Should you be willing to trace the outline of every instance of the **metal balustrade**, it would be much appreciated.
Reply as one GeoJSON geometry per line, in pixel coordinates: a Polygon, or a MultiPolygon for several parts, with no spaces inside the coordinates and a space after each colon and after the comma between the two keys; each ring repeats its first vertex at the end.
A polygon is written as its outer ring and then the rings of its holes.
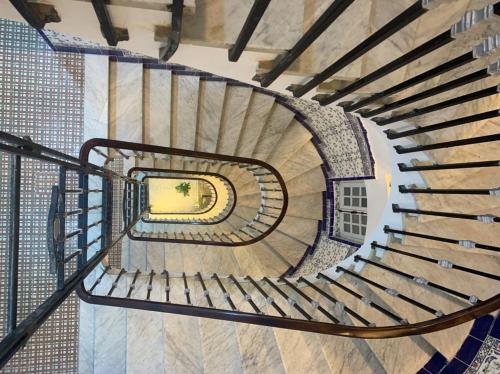
{"type": "Polygon", "coordinates": [[[115,46],[121,41],[125,41],[129,40],[128,29],[114,27],[111,20],[107,7],[107,2],[104,0],[91,0],[92,5],[96,14],[97,19],[98,18],[102,33],[107,42],[111,46],[115,46]]]}
{"type": "Polygon", "coordinates": [[[387,118],[376,117],[372,119],[378,126],[384,126],[396,122],[419,116],[441,110],[456,105],[463,104],[489,96],[496,95],[499,91],[499,86],[494,86],[483,89],[464,95],[451,98],[451,99],[438,102],[438,103],[419,108],[387,118]]]}
{"type": "Polygon", "coordinates": [[[229,61],[236,62],[240,57],[248,42],[252,36],[269,4],[270,4],[271,0],[254,0],[252,7],[238,36],[234,44],[229,48],[228,53],[228,57],[229,61]]]}
{"type": "Polygon", "coordinates": [[[168,37],[164,46],[160,47],[159,54],[159,58],[164,61],[167,61],[174,55],[178,48],[180,41],[182,29],[183,10],[184,6],[184,0],[172,0],[172,3],[170,9],[172,15],[170,28],[168,37]]]}
{"type": "Polygon", "coordinates": [[[404,11],[386,24],[358,45],[353,49],[321,72],[317,74],[303,85],[293,85],[288,88],[295,97],[301,97],[312,89],[332,76],[368,52],[380,43],[388,38],[427,12],[426,5],[424,1],[419,0],[414,3],[404,11]]]}
{"type": "Polygon", "coordinates": [[[276,58],[271,70],[265,73],[254,76],[253,80],[258,81],[262,87],[267,87],[277,79],[302,53],[339,17],[352,4],[354,0],[335,0],[322,14],[297,42],[292,48],[276,58]]]}
{"type": "Polygon", "coordinates": [[[11,203],[10,209],[9,264],[8,269],[1,269],[8,274],[8,334],[0,343],[0,367],[3,367],[16,351],[23,347],[40,326],[61,304],[85,277],[103,260],[110,248],[121,239],[135,222],[131,222],[128,226],[121,226],[118,233],[111,233],[112,194],[118,192],[112,187],[112,181],[118,181],[118,187],[126,182],[135,183],[120,175],[88,161],[88,157],[76,158],[33,142],[28,138],[20,138],[0,131],[0,151],[11,158],[10,171],[11,178],[9,184],[11,203]],[[25,161],[32,165],[40,165],[44,170],[57,169],[58,175],[52,188],[50,206],[47,207],[47,244],[49,260],[49,270],[55,279],[55,289],[49,290],[47,299],[21,321],[17,312],[22,302],[18,297],[19,269],[20,203],[22,197],[20,191],[31,186],[24,186],[21,175],[25,161]],[[67,241],[77,239],[76,252],[67,253],[67,241]],[[69,178],[78,183],[78,189],[66,188],[69,178]],[[77,210],[68,211],[68,203],[70,199],[79,206],[77,210]],[[92,200],[102,202],[98,205],[88,206],[89,195],[94,195],[92,200]],[[90,177],[95,183],[100,183],[101,188],[89,188],[90,177]],[[89,212],[99,215],[97,220],[88,222],[89,212]],[[78,227],[69,233],[66,228],[78,227]],[[99,182],[94,181],[95,177],[99,182]]]}

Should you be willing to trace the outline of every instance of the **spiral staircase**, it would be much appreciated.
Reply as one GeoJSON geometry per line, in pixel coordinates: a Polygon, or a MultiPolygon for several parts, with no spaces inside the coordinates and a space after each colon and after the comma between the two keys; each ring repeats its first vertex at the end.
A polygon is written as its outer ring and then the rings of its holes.
{"type": "MultiPolygon", "coordinates": [[[[3,365],[69,293],[76,289],[81,300],[80,371],[100,373],[147,372],[240,373],[417,372],[438,352],[450,361],[469,331],[474,319],[496,312],[500,308],[498,240],[500,167],[498,90],[500,5],[492,1],[419,1],[387,8],[387,23],[373,11],[372,30],[328,67],[305,63],[319,50],[307,50],[319,37],[330,37],[345,13],[360,2],[336,0],[321,7],[322,13],[311,21],[299,41],[269,64],[260,61],[255,79],[263,86],[309,98],[315,89],[317,105],[247,84],[249,76],[236,80],[174,64],[161,66],[90,55],[86,55],[86,105],[90,113],[79,160],[2,132],[2,150],[17,155],[11,166],[14,176],[21,157],[44,158],[63,169],[58,192],[64,197],[66,173],[78,175],[78,213],[67,212],[64,198],[54,205],[53,219],[55,266],[61,286],[38,312],[17,324],[14,315],[9,335],[0,343],[3,365]],[[325,158],[315,132],[309,124],[318,114],[327,127],[335,129],[335,121],[320,116],[325,106],[334,104],[345,122],[349,112],[357,116],[368,132],[379,173],[384,166],[392,172],[386,203],[375,228],[357,251],[335,265],[301,276],[294,275],[325,229],[324,196],[335,174],[325,158]],[[198,178],[212,180],[218,197],[211,210],[198,217],[178,218],[153,214],[149,181],[155,178],[198,178]],[[432,37],[413,37],[397,57],[374,48],[385,41],[393,42],[423,17],[434,26],[432,37]],[[313,66],[322,70],[287,87],[281,75],[297,76],[313,66]],[[65,259],[64,240],[78,235],[79,250],[65,259]],[[342,71],[362,61],[356,79],[346,78],[342,71]],[[65,277],[64,264],[77,260],[77,271],[65,277]],[[76,234],[65,230],[65,224],[77,226],[76,234]]],[[[266,11],[269,1],[255,1],[228,55],[231,61],[246,55],[245,47],[266,11]]],[[[185,5],[179,19],[208,13],[206,1],[185,5]]],[[[171,34],[162,58],[175,53],[176,18],[176,0],[172,5],[171,34]]],[[[10,222],[16,228],[15,213],[10,222]]],[[[198,69],[204,62],[193,61],[198,69]]]]}

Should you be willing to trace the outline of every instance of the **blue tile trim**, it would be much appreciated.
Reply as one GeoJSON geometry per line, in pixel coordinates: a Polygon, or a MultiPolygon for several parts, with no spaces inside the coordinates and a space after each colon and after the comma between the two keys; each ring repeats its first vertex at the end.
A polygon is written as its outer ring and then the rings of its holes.
{"type": "Polygon", "coordinates": [[[335,182],[340,181],[360,180],[366,180],[375,179],[375,176],[358,176],[354,177],[338,177],[330,178],[330,180],[335,182]]]}
{"type": "Polygon", "coordinates": [[[456,358],[466,364],[470,365],[477,353],[482,344],[482,341],[475,338],[469,335],[464,341],[461,347],[457,353],[456,358]]]}
{"type": "Polygon", "coordinates": [[[310,248],[309,255],[312,255],[315,251],[319,242],[321,235],[323,225],[322,221],[318,221],[318,226],[316,236],[313,244],[310,248]]]}
{"type": "Polygon", "coordinates": [[[440,372],[447,364],[448,363],[446,357],[443,356],[440,352],[436,352],[430,359],[426,364],[423,369],[424,369],[429,373],[436,374],[440,372]]]}
{"type": "Polygon", "coordinates": [[[496,316],[495,321],[491,329],[490,335],[497,339],[500,339],[500,313],[496,316]]]}
{"type": "Polygon", "coordinates": [[[479,340],[484,341],[484,340],[489,333],[493,325],[494,319],[491,315],[487,315],[477,319],[476,319],[473,325],[469,334],[469,335],[474,337],[479,340]]]}
{"type": "Polygon", "coordinates": [[[153,63],[146,62],[148,63],[144,63],[144,69],[148,69],[169,70],[176,71],[185,69],[185,67],[181,65],[163,64],[152,62],[153,63]]]}
{"type": "Polygon", "coordinates": [[[328,192],[324,191],[322,193],[322,225],[321,230],[326,232],[327,228],[327,193],[328,192]]]}
{"type": "Polygon", "coordinates": [[[423,368],[421,369],[418,371],[417,370],[417,374],[434,374],[430,372],[424,368],[423,368]]]}
{"type": "Polygon", "coordinates": [[[465,372],[467,370],[468,366],[462,362],[456,359],[454,359],[439,373],[444,374],[461,374],[465,372]]]}

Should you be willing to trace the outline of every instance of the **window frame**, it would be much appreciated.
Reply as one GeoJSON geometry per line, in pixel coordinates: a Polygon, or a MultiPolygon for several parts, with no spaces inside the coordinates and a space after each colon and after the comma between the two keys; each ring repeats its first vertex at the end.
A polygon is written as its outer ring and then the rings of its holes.
{"type": "Polygon", "coordinates": [[[340,181],[339,186],[340,195],[339,198],[340,203],[338,209],[340,217],[339,228],[340,236],[358,243],[363,243],[366,235],[367,223],[368,223],[367,214],[368,202],[365,183],[362,181],[340,181]],[[357,227],[359,231],[357,234],[353,232],[353,227],[357,227]],[[353,205],[355,199],[360,199],[353,205]],[[347,225],[349,225],[349,230],[346,230],[347,225]],[[366,206],[363,206],[363,198],[366,206]],[[362,232],[364,227],[364,235],[362,232]]]}

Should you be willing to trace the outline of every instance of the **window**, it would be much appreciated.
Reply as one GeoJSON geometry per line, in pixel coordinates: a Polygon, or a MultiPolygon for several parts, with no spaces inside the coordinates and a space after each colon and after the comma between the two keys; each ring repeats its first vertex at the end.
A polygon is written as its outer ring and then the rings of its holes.
{"type": "Polygon", "coordinates": [[[356,183],[350,182],[347,186],[346,183],[341,183],[341,193],[342,197],[341,202],[341,207],[349,210],[364,211],[366,212],[367,204],[367,200],[366,187],[360,183],[356,183]]]}
{"type": "Polygon", "coordinates": [[[340,232],[342,237],[358,242],[363,242],[366,233],[367,219],[367,197],[366,188],[363,181],[341,182],[339,186],[340,192],[340,232]]]}

